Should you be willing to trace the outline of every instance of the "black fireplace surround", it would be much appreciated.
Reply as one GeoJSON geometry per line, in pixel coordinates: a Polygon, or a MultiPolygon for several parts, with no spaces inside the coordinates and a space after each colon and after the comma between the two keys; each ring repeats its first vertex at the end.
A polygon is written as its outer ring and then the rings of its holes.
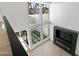
{"type": "Polygon", "coordinates": [[[59,26],[54,26],[54,39],[53,43],[55,44],[66,51],[72,55],[75,55],[76,44],[78,35],[78,33],[79,32],[68,29],[63,28],[59,26]]]}

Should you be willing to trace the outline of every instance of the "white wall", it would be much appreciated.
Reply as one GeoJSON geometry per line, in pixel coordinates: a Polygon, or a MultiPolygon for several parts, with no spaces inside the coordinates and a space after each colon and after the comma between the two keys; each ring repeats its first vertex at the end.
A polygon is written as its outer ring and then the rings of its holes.
{"type": "Polygon", "coordinates": [[[3,22],[2,16],[0,12],[0,22],[3,22]]]}
{"type": "Polygon", "coordinates": [[[49,20],[56,25],[57,25],[70,29],[74,30],[79,31],[79,3],[52,3],[52,9],[54,9],[50,11],[52,11],[51,14],[52,14],[52,18],[49,20]]]}
{"type": "Polygon", "coordinates": [[[28,15],[28,7],[27,3],[23,2],[9,2],[11,3],[7,2],[0,2],[0,8],[1,12],[5,15],[13,28],[15,32],[23,30],[27,28],[29,24],[28,15]]]}
{"type": "MultiPolygon", "coordinates": [[[[50,12],[51,10],[50,16],[50,20],[52,24],[53,22],[53,25],[57,25],[68,29],[74,30],[79,32],[79,3],[75,2],[77,3],[52,3],[51,6],[50,12]]],[[[76,53],[79,54],[79,40],[78,38],[77,47],[76,53]]],[[[53,35],[53,30],[52,32],[51,30],[52,33],[49,35],[53,35]]]]}

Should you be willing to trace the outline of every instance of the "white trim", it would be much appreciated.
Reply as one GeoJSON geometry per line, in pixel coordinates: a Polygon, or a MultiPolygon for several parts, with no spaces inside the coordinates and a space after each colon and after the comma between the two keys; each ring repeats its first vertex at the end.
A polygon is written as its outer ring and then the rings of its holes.
{"type": "Polygon", "coordinates": [[[39,11],[40,18],[41,24],[41,31],[40,32],[41,40],[43,40],[43,34],[42,36],[43,32],[43,26],[42,15],[42,7],[40,2],[39,4],[39,8],[40,6],[39,11]]]}
{"type": "Polygon", "coordinates": [[[33,47],[32,46],[31,34],[31,29],[30,29],[28,30],[27,31],[27,39],[28,37],[29,48],[33,47]]]}
{"type": "MultiPolygon", "coordinates": [[[[48,11],[48,36],[50,40],[50,11],[49,9],[48,11]]],[[[49,6],[50,8],[50,4],[48,4],[48,8],[50,9],[49,6]]]]}

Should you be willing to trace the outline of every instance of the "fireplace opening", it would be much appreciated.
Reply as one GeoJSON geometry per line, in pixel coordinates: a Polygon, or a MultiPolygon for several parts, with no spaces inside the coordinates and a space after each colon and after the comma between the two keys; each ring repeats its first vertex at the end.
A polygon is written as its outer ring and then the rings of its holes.
{"type": "Polygon", "coordinates": [[[54,44],[55,44],[66,51],[72,55],[75,55],[76,41],[77,41],[78,33],[79,32],[75,31],[63,28],[58,26],[54,26],[54,42],[53,40],[54,44]]]}

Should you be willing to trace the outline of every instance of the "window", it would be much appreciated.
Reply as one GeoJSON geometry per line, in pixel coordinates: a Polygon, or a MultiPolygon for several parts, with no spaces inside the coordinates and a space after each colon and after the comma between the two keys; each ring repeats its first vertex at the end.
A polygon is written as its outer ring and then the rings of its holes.
{"type": "MultiPolygon", "coordinates": [[[[29,2],[28,3],[29,11],[29,15],[39,14],[39,3],[29,2]]],[[[41,4],[42,8],[42,13],[45,14],[43,13],[48,13],[49,9],[48,8],[48,4],[47,3],[43,3],[41,4]]]]}
{"type": "Polygon", "coordinates": [[[40,13],[39,12],[39,4],[38,3],[30,2],[28,3],[29,9],[29,15],[32,15],[40,13]]]}
{"type": "Polygon", "coordinates": [[[42,4],[42,13],[45,14],[43,13],[48,13],[49,9],[48,8],[48,4],[42,4]]]}

